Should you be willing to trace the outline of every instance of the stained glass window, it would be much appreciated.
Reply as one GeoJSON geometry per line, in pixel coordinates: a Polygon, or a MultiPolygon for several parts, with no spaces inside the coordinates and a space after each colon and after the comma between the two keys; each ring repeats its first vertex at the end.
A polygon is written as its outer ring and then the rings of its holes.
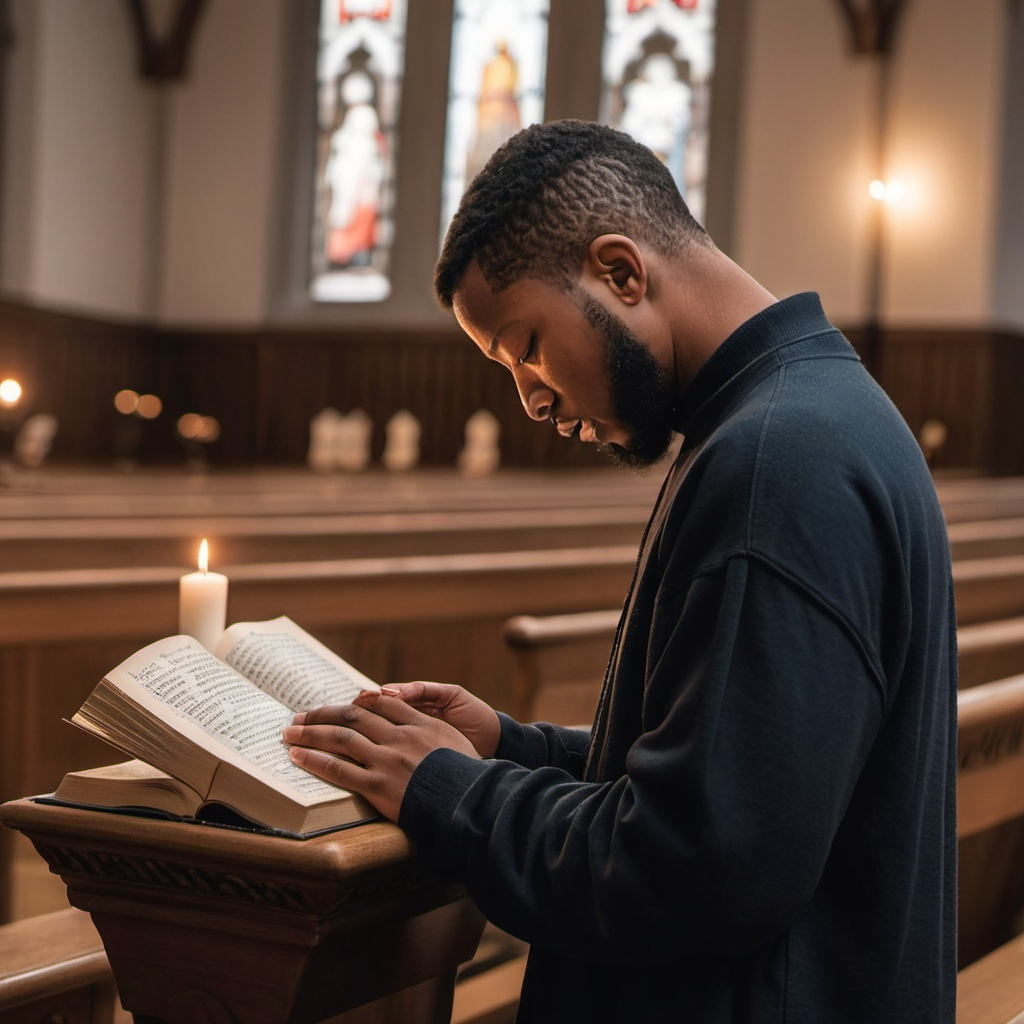
{"type": "Polygon", "coordinates": [[[405,40],[406,0],[321,0],[317,75],[318,93],[318,123],[311,263],[311,294],[318,301],[381,301],[390,294],[389,257],[393,240],[394,178],[398,118],[405,40]]]}
{"type": "Polygon", "coordinates": [[[669,168],[696,219],[703,221],[706,193],[711,78],[714,62],[716,0],[607,0],[602,64],[603,74],[600,120],[623,130],[655,151],[669,168]]]}
{"type": "Polygon", "coordinates": [[[501,143],[522,127],[543,120],[549,0],[455,0],[452,27],[448,114],[442,190],[442,236],[467,185],[501,143]]]}

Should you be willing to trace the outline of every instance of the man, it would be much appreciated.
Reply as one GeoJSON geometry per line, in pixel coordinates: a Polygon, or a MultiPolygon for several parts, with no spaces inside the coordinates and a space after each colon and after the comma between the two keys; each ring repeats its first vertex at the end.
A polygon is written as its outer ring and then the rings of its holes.
{"type": "Polygon", "coordinates": [[[716,248],[692,218],[662,164],[622,133],[579,121],[526,128],[498,151],[469,189],[449,232],[435,278],[439,296],[480,349],[511,371],[528,414],[636,465],[657,462],[675,432],[684,437],[649,524],[612,653],[592,733],[514,722],[457,687],[413,682],[347,707],[311,711],[286,732],[295,761],[320,776],[360,792],[408,832],[425,858],[460,878],[490,920],[532,944],[520,1007],[520,1021],[692,1022],[696,1024],[941,1024],[954,1021],[956,652],[950,561],[942,514],[920,450],[900,417],[810,293],[778,301],[716,248]]]}

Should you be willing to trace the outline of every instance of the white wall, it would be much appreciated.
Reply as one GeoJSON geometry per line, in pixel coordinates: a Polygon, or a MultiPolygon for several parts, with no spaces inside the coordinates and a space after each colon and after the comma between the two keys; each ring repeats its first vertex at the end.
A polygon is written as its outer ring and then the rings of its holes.
{"type": "Polygon", "coordinates": [[[189,77],[168,90],[169,125],[162,288],[157,315],[164,322],[250,325],[262,321],[267,309],[272,216],[275,210],[279,105],[282,79],[284,0],[210,0],[200,21],[191,54],[189,77]]]}
{"type": "Polygon", "coordinates": [[[846,56],[847,43],[836,5],[805,0],[749,0],[748,55],[744,96],[743,134],[740,141],[734,257],[778,297],[809,289],[819,291],[832,319],[846,322],[860,315],[864,285],[863,181],[870,79],[869,67],[846,56]]]}
{"type": "Polygon", "coordinates": [[[892,151],[893,175],[905,180],[910,190],[905,204],[892,210],[891,275],[888,284],[889,321],[896,325],[986,325],[991,319],[991,285],[996,247],[996,194],[1000,153],[1000,123],[1007,9],[1006,0],[930,0],[926,3],[909,2],[898,42],[895,70],[892,151]]]}
{"type": "MultiPolygon", "coordinates": [[[[804,0],[748,0],[751,22],[737,203],[736,259],[779,296],[808,288],[820,291],[832,319],[853,324],[867,316],[868,235],[875,73],[870,59],[852,55],[838,4],[804,0]]],[[[995,221],[994,194],[999,146],[1000,85],[1003,65],[1004,0],[909,2],[898,30],[892,66],[889,141],[890,175],[903,180],[909,190],[902,204],[890,209],[882,298],[883,321],[892,325],[982,325],[990,320],[995,221]]]]}
{"type": "Polygon", "coordinates": [[[11,13],[17,44],[12,51],[9,82],[11,105],[18,113],[10,119],[5,142],[3,284],[8,293],[50,305],[117,317],[138,318],[149,314],[154,255],[150,244],[154,166],[153,93],[138,79],[126,10],[121,0],[14,0],[11,13]]]}
{"type": "Polygon", "coordinates": [[[1007,54],[1004,100],[1002,114],[1003,130],[1000,189],[998,200],[999,220],[998,227],[997,264],[993,284],[993,305],[996,324],[1021,331],[1024,327],[1024,186],[1024,131],[1020,130],[1024,122],[1024,9],[1012,21],[1006,42],[1007,54]]]}

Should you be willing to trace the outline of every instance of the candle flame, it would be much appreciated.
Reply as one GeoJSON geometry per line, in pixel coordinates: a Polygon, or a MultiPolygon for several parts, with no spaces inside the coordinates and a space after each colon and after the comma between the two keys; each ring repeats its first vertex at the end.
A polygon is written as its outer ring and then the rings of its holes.
{"type": "Polygon", "coordinates": [[[204,538],[201,543],[198,556],[198,563],[199,571],[205,574],[208,572],[208,553],[209,549],[207,540],[204,538]]]}

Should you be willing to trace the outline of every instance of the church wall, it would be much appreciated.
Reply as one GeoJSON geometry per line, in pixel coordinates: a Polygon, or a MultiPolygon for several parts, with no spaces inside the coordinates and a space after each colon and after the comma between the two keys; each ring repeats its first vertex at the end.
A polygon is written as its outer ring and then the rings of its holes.
{"type": "Polygon", "coordinates": [[[867,67],[848,56],[844,26],[835,3],[809,3],[803,0],[750,0],[744,87],[744,123],[739,154],[736,239],[733,257],[779,297],[810,289],[820,291],[827,312],[837,320],[858,321],[863,315],[865,150],[868,112],[867,67]]]}
{"type": "MultiPolygon", "coordinates": [[[[832,318],[857,323],[867,317],[868,227],[875,89],[874,59],[853,55],[838,4],[797,0],[751,0],[743,137],[740,156],[736,258],[772,291],[782,295],[809,288],[819,291],[832,318]]],[[[990,278],[994,259],[995,187],[1006,6],[1003,0],[980,0],[967,6],[954,0],[933,0],[908,4],[898,26],[891,66],[889,133],[890,175],[906,182],[907,199],[891,210],[883,267],[882,312],[885,322],[902,326],[987,325],[991,318],[990,278]]]]}
{"type": "Polygon", "coordinates": [[[1024,132],[1020,129],[1024,121],[1024,9],[1018,4],[1006,36],[1006,64],[1002,111],[1001,159],[998,204],[1000,215],[997,228],[997,259],[993,284],[995,321],[1007,328],[1024,329],[1024,189],[1020,186],[1024,178],[1024,132]]]}
{"type": "Polygon", "coordinates": [[[286,10],[282,0],[214,0],[206,5],[195,35],[187,78],[160,86],[168,114],[167,164],[165,189],[162,286],[156,311],[159,321],[183,323],[254,324],[262,321],[266,309],[279,130],[279,96],[282,86],[282,40],[286,10]]]}
{"type": "Polygon", "coordinates": [[[111,0],[83,3],[79,0],[15,0],[10,11],[17,44],[9,52],[8,109],[14,110],[5,140],[3,276],[4,290],[47,306],[108,315],[118,319],[146,317],[149,313],[154,258],[151,227],[152,185],[156,173],[155,94],[137,77],[128,20],[122,5],[111,0]]]}
{"type": "Polygon", "coordinates": [[[893,114],[890,135],[892,175],[907,183],[907,199],[892,208],[888,275],[885,306],[886,321],[901,326],[988,324],[992,321],[991,284],[996,252],[997,193],[1002,85],[1009,6],[1004,0],[976,0],[969,5],[953,0],[930,0],[925,4],[909,2],[896,41],[893,114]]]}

